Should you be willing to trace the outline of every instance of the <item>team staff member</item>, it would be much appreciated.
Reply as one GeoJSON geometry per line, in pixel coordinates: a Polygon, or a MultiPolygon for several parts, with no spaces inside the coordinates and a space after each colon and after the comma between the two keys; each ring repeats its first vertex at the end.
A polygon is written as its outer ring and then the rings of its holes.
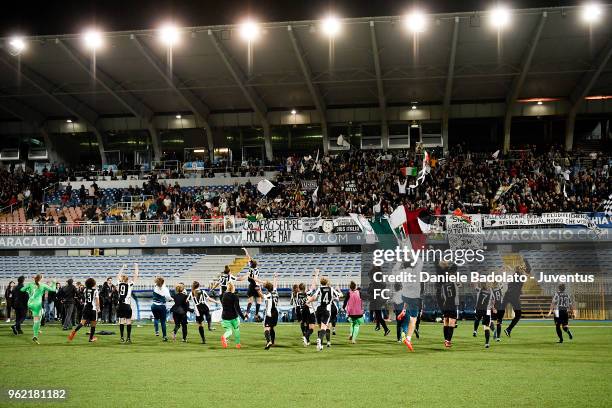
{"type": "Polygon", "coordinates": [[[174,304],[171,309],[175,326],[173,332],[173,340],[176,341],[176,335],[179,329],[182,328],[182,342],[187,342],[187,313],[189,310],[188,296],[185,292],[185,286],[180,282],[175,288],[175,294],[172,295],[172,299],[174,300],[174,304]]]}
{"type": "Polygon", "coordinates": [[[232,282],[228,282],[227,289],[223,295],[221,300],[222,308],[222,325],[225,331],[221,338],[222,347],[226,349],[228,345],[227,341],[233,333],[235,337],[236,348],[241,349],[240,336],[240,324],[238,318],[239,317],[246,321],[247,316],[241,311],[239,303],[239,299],[235,292],[235,287],[232,282]]]}
{"type": "Polygon", "coordinates": [[[154,325],[155,335],[159,337],[159,324],[161,326],[163,342],[168,342],[166,322],[167,318],[167,311],[166,302],[173,300],[168,289],[164,282],[165,282],[164,277],[159,276],[154,279],[155,284],[153,292],[153,296],[151,309],[154,319],[154,325]]]}
{"type": "Polygon", "coordinates": [[[20,290],[24,287],[24,283],[25,277],[20,275],[17,280],[17,285],[13,289],[13,306],[15,310],[15,324],[10,327],[15,335],[23,334],[21,327],[21,325],[25,319],[27,314],[28,293],[20,290]]]}

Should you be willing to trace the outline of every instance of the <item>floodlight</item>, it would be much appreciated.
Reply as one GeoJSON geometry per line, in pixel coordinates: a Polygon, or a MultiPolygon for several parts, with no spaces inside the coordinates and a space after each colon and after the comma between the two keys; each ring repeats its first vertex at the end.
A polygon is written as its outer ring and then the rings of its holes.
{"type": "Polygon", "coordinates": [[[426,26],[426,19],[425,14],[419,11],[413,11],[406,17],[405,22],[406,27],[413,33],[420,33],[424,31],[426,26]]]}
{"type": "Polygon", "coordinates": [[[241,24],[240,29],[240,35],[244,40],[249,41],[253,41],[258,38],[260,33],[260,29],[256,22],[249,20],[241,24]]]}
{"type": "Polygon", "coordinates": [[[490,11],[490,23],[496,28],[501,29],[505,27],[509,24],[510,20],[510,13],[509,9],[503,6],[499,6],[490,11]]]}
{"type": "Polygon", "coordinates": [[[11,52],[15,54],[19,54],[20,53],[26,48],[26,44],[24,39],[23,38],[23,37],[18,36],[14,36],[9,40],[9,44],[11,48],[11,52]]]}
{"type": "Polygon", "coordinates": [[[292,109],[291,112],[292,115],[296,115],[297,113],[298,112],[294,109],[292,109]]]}
{"type": "Polygon", "coordinates": [[[179,40],[179,31],[177,27],[171,24],[166,24],[160,28],[159,33],[160,39],[162,43],[169,47],[174,46],[179,40]]]}
{"type": "Polygon", "coordinates": [[[543,101],[537,101],[537,105],[542,105],[543,103],[543,101]]]}
{"type": "Polygon", "coordinates": [[[86,46],[94,50],[100,47],[101,46],[103,41],[102,34],[100,31],[91,29],[85,32],[83,39],[86,46]]]}
{"type": "Polygon", "coordinates": [[[324,33],[330,37],[334,37],[335,36],[339,33],[341,24],[337,17],[330,15],[325,18],[322,23],[322,28],[324,33]]]}
{"type": "Polygon", "coordinates": [[[585,22],[589,23],[593,23],[597,22],[600,18],[602,14],[602,9],[600,5],[595,3],[589,3],[584,6],[582,12],[582,17],[585,22]]]}
{"type": "Polygon", "coordinates": [[[181,119],[182,117],[182,115],[178,114],[174,117],[176,117],[176,119],[181,119]]]}

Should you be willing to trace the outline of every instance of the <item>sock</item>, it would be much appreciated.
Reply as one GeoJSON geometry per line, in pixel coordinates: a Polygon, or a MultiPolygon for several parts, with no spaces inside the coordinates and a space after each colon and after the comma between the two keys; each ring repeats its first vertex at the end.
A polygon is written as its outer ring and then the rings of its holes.
{"type": "Polygon", "coordinates": [[[500,338],[501,334],[501,325],[499,322],[497,325],[496,336],[496,338],[500,338]]]}
{"type": "Polygon", "coordinates": [[[267,343],[271,343],[271,336],[270,331],[267,330],[264,332],[266,340],[267,343]]]}
{"type": "Polygon", "coordinates": [[[522,315],[520,310],[516,310],[515,312],[515,316],[512,320],[508,328],[506,329],[510,332],[518,322],[521,318],[521,314],[522,315]]]}
{"type": "Polygon", "coordinates": [[[300,328],[303,336],[305,337],[306,335],[306,327],[303,323],[302,321],[300,324],[300,328]]]}
{"type": "Polygon", "coordinates": [[[313,331],[313,329],[308,328],[306,334],[307,343],[308,342],[310,342],[310,336],[312,335],[313,331]]]}
{"type": "Polygon", "coordinates": [[[124,336],[124,324],[120,324],[120,337],[123,338],[124,336]]]}
{"type": "Polygon", "coordinates": [[[490,336],[490,330],[485,330],[485,344],[489,344],[490,336]]]}
{"type": "Polygon", "coordinates": [[[270,333],[271,341],[274,345],[275,341],[275,329],[273,328],[271,328],[270,333]]]}
{"type": "Polygon", "coordinates": [[[205,341],[205,337],[204,328],[201,326],[198,327],[198,328],[200,336],[202,341],[205,341]]]}
{"type": "Polygon", "coordinates": [[[187,325],[188,324],[184,323],[182,325],[182,336],[183,340],[186,340],[187,338],[187,325]]]}
{"type": "Polygon", "coordinates": [[[454,330],[454,326],[449,326],[448,331],[448,337],[449,343],[452,339],[452,338],[454,330]]]}
{"type": "Polygon", "coordinates": [[[210,331],[212,328],[212,322],[210,317],[207,322],[208,328],[210,331]]]}
{"type": "Polygon", "coordinates": [[[33,327],[34,337],[38,337],[39,335],[40,326],[41,324],[40,319],[36,319],[35,321],[34,319],[33,327]]]}
{"type": "Polygon", "coordinates": [[[247,316],[249,314],[251,309],[252,304],[250,301],[247,305],[246,312],[247,316]]]}
{"type": "Polygon", "coordinates": [[[74,331],[77,332],[79,331],[81,327],[82,327],[84,326],[80,323],[75,327],[74,331]]]}
{"type": "Polygon", "coordinates": [[[329,342],[330,342],[330,329],[326,329],[325,338],[326,336],[326,341],[329,342]]]}
{"type": "Polygon", "coordinates": [[[444,338],[446,340],[448,340],[448,326],[443,326],[444,338]]]}
{"type": "Polygon", "coordinates": [[[238,326],[234,331],[235,336],[235,340],[236,344],[240,344],[240,329],[238,326]]]}
{"type": "Polygon", "coordinates": [[[89,339],[92,340],[94,336],[96,328],[95,326],[92,326],[90,330],[90,334],[89,339]]]}
{"type": "Polygon", "coordinates": [[[473,330],[475,332],[477,332],[478,328],[479,320],[475,319],[474,321],[474,325],[473,330]]]}
{"type": "Polygon", "coordinates": [[[262,306],[258,303],[256,303],[255,314],[258,315],[260,310],[260,306],[262,306]]]}
{"type": "Polygon", "coordinates": [[[325,330],[319,330],[318,333],[318,339],[319,339],[322,344],[323,342],[323,340],[325,336],[326,332],[325,330]]]}
{"type": "Polygon", "coordinates": [[[569,331],[569,327],[563,327],[563,331],[564,331],[569,335],[570,339],[572,338],[572,334],[570,330],[569,331]]]}
{"type": "Polygon", "coordinates": [[[558,324],[556,324],[556,331],[557,335],[562,342],[563,339],[563,335],[561,330],[561,326],[558,324]]]}
{"type": "Polygon", "coordinates": [[[132,326],[133,325],[129,324],[127,326],[127,339],[130,339],[131,337],[131,330],[132,326]]]}

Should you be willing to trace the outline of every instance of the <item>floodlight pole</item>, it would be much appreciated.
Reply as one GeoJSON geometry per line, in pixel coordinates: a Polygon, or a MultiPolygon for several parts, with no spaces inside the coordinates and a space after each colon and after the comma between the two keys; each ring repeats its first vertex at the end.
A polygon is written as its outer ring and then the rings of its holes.
{"type": "Polygon", "coordinates": [[[326,155],[328,153],[329,143],[328,126],[326,114],[327,110],[324,99],[317,85],[313,83],[312,75],[312,71],[306,59],[306,57],[302,47],[297,38],[291,25],[287,26],[289,37],[308,88],[318,113],[321,126],[322,134],[323,150],[326,155]]]}
{"type": "Polygon", "coordinates": [[[504,136],[503,149],[504,153],[507,153],[510,147],[510,138],[512,117],[515,103],[519,96],[528,73],[547,18],[547,13],[545,10],[541,15],[540,19],[531,38],[531,42],[527,45],[529,46],[523,55],[521,63],[521,73],[513,79],[509,93],[506,99],[506,111],[504,119],[504,136]]]}
{"type": "Polygon", "coordinates": [[[221,44],[212,30],[208,30],[209,37],[213,45],[243,94],[249,104],[258,117],[262,126],[264,134],[264,141],[266,157],[270,162],[273,158],[273,154],[271,142],[270,123],[267,117],[267,108],[262,99],[252,87],[247,87],[244,73],[221,44]]]}
{"type": "Polygon", "coordinates": [[[370,36],[375,70],[379,105],[381,120],[381,130],[382,148],[386,151],[389,147],[389,132],[386,109],[387,106],[382,77],[382,73],[380,61],[380,51],[378,45],[374,21],[369,21],[370,31],[370,36]]]}
{"type": "Polygon", "coordinates": [[[161,154],[161,149],[158,134],[153,124],[154,112],[132,94],[129,92],[110,76],[97,66],[95,68],[95,72],[92,71],[89,61],[63,40],[57,40],[56,44],[60,46],[71,59],[82,69],[89,74],[90,78],[94,80],[121,104],[132,114],[143,122],[149,131],[152,142],[154,154],[154,160],[160,160],[161,154]]]}
{"type": "Polygon", "coordinates": [[[597,56],[590,70],[586,72],[571,93],[569,97],[570,107],[566,121],[565,140],[565,149],[569,151],[573,149],[573,143],[575,123],[577,114],[585,98],[589,93],[612,56],[612,40],[611,38],[597,56]]]}
{"type": "Polygon", "coordinates": [[[93,132],[96,137],[102,165],[107,164],[101,129],[98,126],[99,115],[86,104],[70,95],[57,95],[52,91],[58,87],[42,76],[31,69],[22,62],[18,68],[13,61],[7,59],[5,55],[0,55],[0,62],[29,82],[42,93],[66,110],[71,115],[77,118],[87,126],[89,130],[93,132]]]}
{"type": "Polygon", "coordinates": [[[451,47],[449,59],[449,63],[445,87],[442,114],[442,128],[443,150],[445,154],[449,149],[448,142],[450,108],[455,66],[460,18],[456,16],[454,19],[453,32],[451,42],[451,47]]]}
{"type": "MultiPolygon", "coordinates": [[[[168,73],[167,67],[163,64],[149,47],[139,38],[132,34],[131,38],[136,47],[158,74],[163,78],[166,83],[181,100],[181,101],[193,114],[196,120],[196,126],[202,126],[205,130],[210,160],[213,161],[213,152],[214,148],[212,132],[209,122],[210,110],[208,106],[190,90],[178,86],[183,83],[178,76],[173,73],[168,73]]],[[[159,140],[156,130],[151,120],[147,126],[152,138],[154,137],[159,140]]],[[[159,154],[161,157],[161,146],[159,154]]]]}

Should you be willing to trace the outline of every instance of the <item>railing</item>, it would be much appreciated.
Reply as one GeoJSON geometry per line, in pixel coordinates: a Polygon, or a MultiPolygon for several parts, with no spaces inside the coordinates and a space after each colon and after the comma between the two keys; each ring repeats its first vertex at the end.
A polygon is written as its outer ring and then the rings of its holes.
{"type": "Polygon", "coordinates": [[[187,234],[218,233],[225,232],[224,220],[220,218],[193,221],[189,220],[182,220],[178,223],[174,222],[144,221],[127,221],[110,223],[82,222],[59,224],[12,223],[6,224],[0,224],[0,236],[51,236],[74,235],[131,235],[154,234],[187,234]]]}

